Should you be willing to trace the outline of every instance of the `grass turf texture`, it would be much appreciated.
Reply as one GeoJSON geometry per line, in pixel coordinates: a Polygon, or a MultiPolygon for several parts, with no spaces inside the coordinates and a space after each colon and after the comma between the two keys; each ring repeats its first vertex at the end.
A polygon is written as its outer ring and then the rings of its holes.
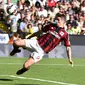
{"type": "Polygon", "coordinates": [[[22,68],[23,64],[27,58],[23,58],[9,57],[0,57],[0,85],[76,85],[74,84],[81,85],[85,85],[85,59],[83,58],[73,58],[74,64],[75,64],[74,67],[71,67],[71,65],[69,65],[68,60],[66,58],[62,59],[52,58],[44,58],[38,63],[34,65],[30,68],[30,70],[23,74],[19,76],[16,75],[16,71],[21,68],[22,68]]]}

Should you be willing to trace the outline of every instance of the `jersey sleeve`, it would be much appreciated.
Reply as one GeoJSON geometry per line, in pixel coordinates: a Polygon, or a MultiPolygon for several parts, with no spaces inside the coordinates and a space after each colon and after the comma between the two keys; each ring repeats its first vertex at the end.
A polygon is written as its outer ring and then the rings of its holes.
{"type": "Polygon", "coordinates": [[[66,46],[70,46],[71,44],[70,45],[69,35],[67,34],[64,38],[64,45],[66,46]]]}

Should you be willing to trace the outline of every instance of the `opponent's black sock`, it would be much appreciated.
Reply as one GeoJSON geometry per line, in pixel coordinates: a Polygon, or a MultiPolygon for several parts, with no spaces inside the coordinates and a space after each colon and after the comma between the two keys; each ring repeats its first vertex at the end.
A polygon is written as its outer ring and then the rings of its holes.
{"type": "Polygon", "coordinates": [[[14,44],[16,43],[13,43],[13,50],[18,50],[20,48],[14,44]]]}
{"type": "Polygon", "coordinates": [[[22,52],[21,51],[18,46],[17,47],[14,43],[13,45],[13,49],[10,54],[12,56],[16,53],[22,52]]]}

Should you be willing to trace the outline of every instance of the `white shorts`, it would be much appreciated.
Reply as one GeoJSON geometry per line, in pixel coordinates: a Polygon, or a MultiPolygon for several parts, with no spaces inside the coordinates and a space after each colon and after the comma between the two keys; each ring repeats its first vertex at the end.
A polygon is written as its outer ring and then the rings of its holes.
{"type": "Polygon", "coordinates": [[[26,45],[27,48],[31,50],[28,50],[32,52],[31,54],[31,58],[32,56],[33,58],[35,62],[35,63],[41,60],[45,53],[44,52],[40,46],[39,45],[36,39],[25,39],[26,45]]]}

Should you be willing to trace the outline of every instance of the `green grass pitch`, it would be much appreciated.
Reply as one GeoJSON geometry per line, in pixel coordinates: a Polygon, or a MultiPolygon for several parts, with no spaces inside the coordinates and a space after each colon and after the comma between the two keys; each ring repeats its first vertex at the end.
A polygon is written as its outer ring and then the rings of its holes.
{"type": "Polygon", "coordinates": [[[38,63],[33,65],[30,69],[30,70],[19,76],[16,75],[16,71],[21,68],[22,68],[23,64],[27,58],[28,57],[24,58],[10,57],[0,57],[0,85],[85,85],[85,59],[83,58],[73,58],[74,63],[74,67],[71,67],[71,65],[69,65],[68,60],[67,58],[62,59],[52,58],[44,58],[39,62],[38,63]]]}

